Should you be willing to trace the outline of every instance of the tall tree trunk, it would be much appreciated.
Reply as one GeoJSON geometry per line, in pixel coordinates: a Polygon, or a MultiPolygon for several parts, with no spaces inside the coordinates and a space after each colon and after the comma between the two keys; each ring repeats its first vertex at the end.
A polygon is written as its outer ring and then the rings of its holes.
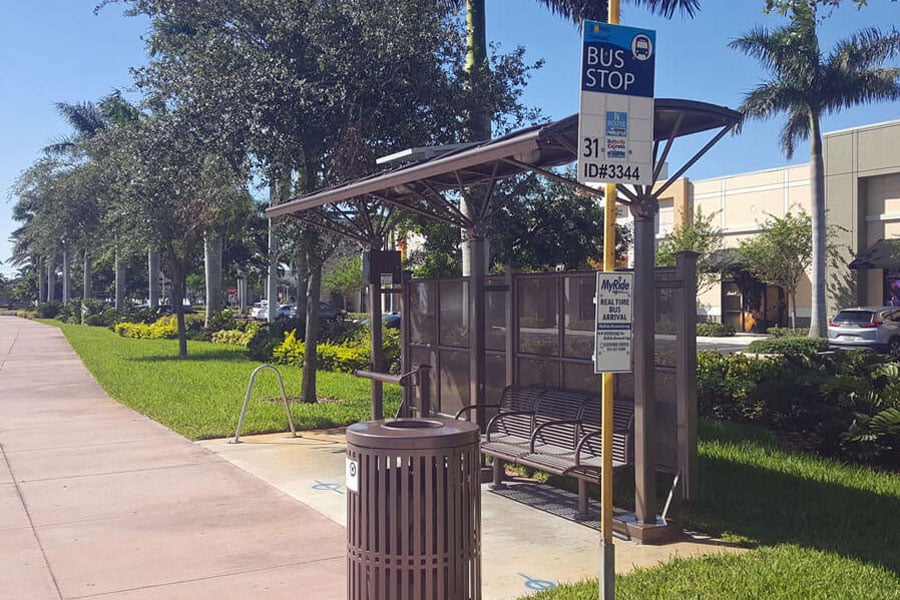
{"type": "Polygon", "coordinates": [[[268,227],[268,254],[267,291],[266,296],[268,301],[267,314],[266,318],[269,323],[274,321],[277,308],[277,251],[276,253],[277,246],[275,232],[272,220],[269,218],[268,227]]]}
{"type": "Polygon", "coordinates": [[[319,251],[318,236],[318,232],[314,232],[309,235],[314,239],[309,245],[307,260],[309,271],[306,314],[305,337],[305,348],[302,374],[301,397],[304,402],[317,403],[316,384],[317,358],[317,348],[319,337],[319,305],[318,300],[321,288],[322,268],[323,261],[319,251]]]}
{"type": "Polygon", "coordinates": [[[208,325],[211,316],[222,310],[222,264],[223,242],[221,235],[214,232],[207,232],[204,239],[204,243],[206,307],[205,321],[208,325]]]}
{"type": "Polygon", "coordinates": [[[296,253],[294,264],[297,284],[296,285],[296,297],[297,315],[306,315],[306,312],[309,300],[309,285],[310,279],[308,262],[305,249],[301,249],[301,251],[296,253]]]}
{"type": "Polygon", "coordinates": [[[792,328],[797,328],[797,304],[796,291],[793,287],[789,293],[789,308],[792,328]]]}
{"type": "Polygon", "coordinates": [[[159,306],[160,290],[160,255],[158,250],[152,249],[148,251],[148,304],[150,308],[155,308],[159,306]]]}
{"type": "Polygon", "coordinates": [[[47,262],[46,267],[47,282],[46,291],[46,296],[41,300],[49,302],[55,301],[56,297],[56,287],[57,279],[55,271],[56,267],[55,263],[52,259],[47,262]]]}
{"type": "Polygon", "coordinates": [[[71,258],[69,255],[68,249],[64,247],[62,257],[63,264],[62,265],[62,303],[67,305],[71,298],[71,258]]]}
{"type": "Polygon", "coordinates": [[[86,248],[83,252],[83,291],[82,298],[85,300],[93,298],[92,289],[92,265],[89,250],[86,248]]]}
{"type": "Polygon", "coordinates": [[[186,358],[188,354],[187,348],[186,329],[184,309],[184,301],[186,286],[186,270],[180,262],[174,256],[170,256],[169,263],[167,270],[171,275],[170,301],[176,318],[178,335],[179,357],[186,358]]]}
{"type": "Polygon", "coordinates": [[[45,301],[47,297],[47,283],[48,277],[44,267],[44,261],[37,259],[34,264],[38,277],[38,293],[37,302],[39,303],[45,301]]]}
{"type": "Polygon", "coordinates": [[[826,289],[826,241],[824,168],[820,124],[818,114],[813,114],[810,119],[811,123],[811,148],[810,171],[812,210],[811,220],[812,224],[812,296],[811,317],[809,337],[822,337],[827,332],[826,313],[826,289]]]}
{"type": "Polygon", "coordinates": [[[115,310],[120,311],[124,310],[126,271],[125,263],[122,259],[120,250],[116,248],[115,255],[115,310]]]}

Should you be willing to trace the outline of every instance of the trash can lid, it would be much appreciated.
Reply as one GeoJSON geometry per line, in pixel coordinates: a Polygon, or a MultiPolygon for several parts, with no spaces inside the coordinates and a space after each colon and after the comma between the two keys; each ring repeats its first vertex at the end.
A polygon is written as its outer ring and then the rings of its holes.
{"type": "Polygon", "coordinates": [[[476,424],[460,420],[437,417],[368,421],[351,424],[346,431],[347,444],[362,447],[388,449],[404,449],[408,450],[453,447],[475,443],[478,439],[478,428],[476,424]]]}

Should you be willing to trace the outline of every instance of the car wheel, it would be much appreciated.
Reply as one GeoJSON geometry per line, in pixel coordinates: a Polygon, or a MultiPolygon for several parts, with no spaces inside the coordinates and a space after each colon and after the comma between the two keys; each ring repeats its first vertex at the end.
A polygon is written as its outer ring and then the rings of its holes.
{"type": "Polygon", "coordinates": [[[893,360],[900,361],[900,338],[896,337],[890,340],[888,345],[890,355],[893,360]]]}

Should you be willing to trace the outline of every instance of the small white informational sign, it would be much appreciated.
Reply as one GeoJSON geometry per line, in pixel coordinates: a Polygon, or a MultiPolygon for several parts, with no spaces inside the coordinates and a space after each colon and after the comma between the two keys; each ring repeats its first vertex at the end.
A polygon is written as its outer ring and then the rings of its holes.
{"type": "Polygon", "coordinates": [[[594,373],[623,373],[632,371],[633,298],[633,273],[597,272],[596,299],[594,373]]]}
{"type": "Polygon", "coordinates": [[[577,180],[582,183],[605,183],[648,184],[652,182],[653,161],[652,157],[653,137],[655,57],[655,31],[633,28],[593,21],[584,21],[580,94],[577,180]]]}
{"type": "Polygon", "coordinates": [[[348,457],[346,460],[346,488],[351,491],[359,493],[359,462],[348,457]]]}

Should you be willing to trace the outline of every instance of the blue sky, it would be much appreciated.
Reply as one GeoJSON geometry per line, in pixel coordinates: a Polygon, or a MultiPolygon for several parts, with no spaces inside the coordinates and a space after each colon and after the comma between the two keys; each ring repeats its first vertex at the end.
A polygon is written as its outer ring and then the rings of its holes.
{"type": "MultiPolygon", "coordinates": [[[[132,84],[129,69],[146,61],[143,41],[149,27],[147,20],[122,16],[121,6],[113,5],[94,15],[95,0],[39,0],[6,3],[0,26],[0,244],[0,262],[10,257],[9,235],[17,225],[10,219],[12,201],[7,194],[17,175],[39,156],[41,148],[67,133],[66,125],[56,112],[53,103],[97,100],[115,87],[127,92],[132,84]]],[[[693,99],[733,107],[739,106],[743,94],[766,76],[751,58],[728,49],[727,42],[757,24],[775,28],[782,21],[777,16],[761,14],[763,0],[702,0],[703,11],[693,20],[655,18],[623,1],[622,23],[657,30],[656,96],[693,99]]],[[[524,98],[528,104],[541,107],[547,117],[558,118],[577,112],[581,38],[577,28],[554,17],[533,0],[487,0],[489,38],[508,51],[522,44],[528,60],[545,59],[545,66],[533,76],[524,98]]],[[[696,179],[789,164],[777,146],[779,120],[747,123],[741,136],[728,136],[686,174],[696,179]]],[[[867,26],[887,27],[900,22],[900,3],[883,0],[870,0],[870,6],[859,11],[847,0],[846,6],[838,10],[821,28],[822,47],[828,49],[835,40],[867,26]]],[[[900,101],[852,109],[826,119],[824,129],[829,131],[900,118],[900,101]]],[[[705,142],[705,138],[677,143],[669,162],[674,167],[682,163],[687,153],[705,142]]],[[[801,146],[792,163],[807,161],[807,149],[801,146]]],[[[8,265],[0,264],[2,274],[14,273],[8,265]]]]}

